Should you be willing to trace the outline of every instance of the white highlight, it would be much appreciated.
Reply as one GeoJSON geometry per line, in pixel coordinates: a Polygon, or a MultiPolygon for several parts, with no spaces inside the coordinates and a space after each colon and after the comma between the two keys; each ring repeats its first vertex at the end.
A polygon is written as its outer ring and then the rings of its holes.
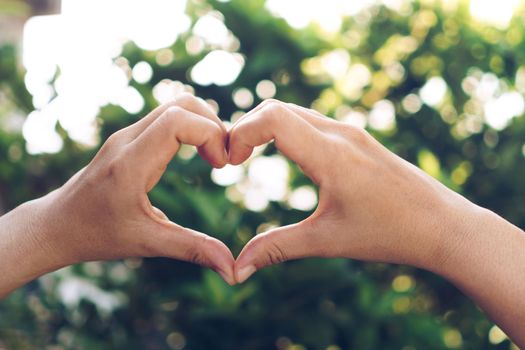
{"type": "Polygon", "coordinates": [[[254,101],[254,97],[250,90],[246,88],[239,88],[233,92],[233,100],[237,107],[242,109],[246,109],[253,105],[254,101]]]}
{"type": "Polygon", "coordinates": [[[270,201],[282,201],[287,197],[289,189],[288,185],[290,168],[285,158],[279,155],[271,156],[256,156],[252,158],[248,166],[248,176],[242,181],[236,184],[236,188],[243,196],[244,205],[251,211],[262,211],[267,207],[270,201]]]}
{"type": "Polygon", "coordinates": [[[334,0],[313,1],[295,0],[267,0],[266,7],[275,15],[284,18],[292,28],[301,29],[312,23],[319,25],[324,31],[332,33],[340,30],[343,16],[353,16],[368,8],[376,2],[376,0],[346,1],[334,0]]]}
{"type": "Polygon", "coordinates": [[[514,117],[521,116],[525,111],[525,102],[523,97],[519,92],[511,92],[503,93],[500,97],[493,99],[487,102],[484,107],[485,116],[485,120],[488,125],[497,130],[503,130],[510,122],[514,117]]]}
{"type": "Polygon", "coordinates": [[[274,201],[279,201],[284,199],[287,193],[288,188],[289,170],[289,166],[286,160],[281,155],[275,155],[270,157],[262,156],[253,159],[250,164],[248,172],[249,179],[252,185],[261,189],[263,195],[268,199],[274,201]]]}
{"type": "MultiPolygon", "coordinates": [[[[185,14],[186,0],[62,0],[62,11],[61,15],[33,17],[25,24],[23,44],[23,64],[27,71],[25,82],[28,89],[32,95],[35,108],[41,109],[41,113],[34,114],[27,122],[25,137],[27,142],[27,147],[32,153],[57,152],[61,149],[53,125],[58,119],[71,138],[78,142],[92,146],[96,141],[96,130],[95,119],[100,107],[112,103],[120,105],[130,113],[136,113],[141,110],[144,102],[139,93],[128,86],[129,80],[124,70],[113,63],[113,59],[120,55],[123,43],[131,39],[140,47],[147,50],[155,50],[172,45],[180,34],[188,30],[191,23],[190,18],[185,14]],[[57,73],[59,67],[60,75],[53,85],[57,95],[52,101],[53,92],[50,83],[57,73]],[[35,122],[47,125],[38,132],[34,127],[35,122]],[[36,122],[35,118],[44,118],[44,121],[36,122]]],[[[141,83],[147,82],[151,77],[151,73],[142,62],[133,73],[134,79],[141,83]]]]}
{"type": "Polygon", "coordinates": [[[99,312],[107,314],[111,312],[122,305],[126,302],[126,298],[123,294],[107,292],[101,289],[90,282],[89,280],[77,277],[70,276],[62,280],[58,286],[58,293],[65,306],[72,308],[76,308],[81,300],[88,300],[96,306],[99,312]]]}
{"type": "Polygon", "coordinates": [[[23,135],[26,140],[33,140],[33,142],[27,144],[27,150],[30,154],[41,153],[57,153],[62,147],[63,141],[55,130],[56,120],[52,115],[36,111],[34,111],[28,115],[23,127],[23,135]]]}
{"type": "Polygon", "coordinates": [[[213,169],[211,173],[211,177],[214,182],[219,185],[224,186],[229,186],[239,182],[243,179],[244,175],[244,170],[243,166],[234,166],[229,164],[224,167],[220,169],[213,169]]]}
{"type": "Polygon", "coordinates": [[[394,106],[392,102],[388,100],[382,100],[375,103],[369,115],[368,123],[372,128],[380,131],[384,131],[392,129],[395,125],[395,110],[394,106]]]}
{"type": "Polygon", "coordinates": [[[496,1],[484,0],[470,0],[470,12],[473,17],[478,20],[492,25],[500,29],[504,29],[508,27],[519,5],[521,0],[500,0],[496,1]]]}
{"type": "Polygon", "coordinates": [[[265,99],[273,98],[275,95],[277,91],[275,84],[270,80],[262,80],[257,84],[256,89],[256,93],[259,98],[264,100],[265,99]]]}
{"type": "Polygon", "coordinates": [[[193,33],[199,37],[201,37],[206,43],[220,47],[224,47],[228,44],[230,36],[229,35],[229,31],[222,21],[219,17],[222,14],[218,13],[217,15],[213,12],[199,18],[193,28],[193,33]]]}
{"type": "Polygon", "coordinates": [[[426,104],[432,107],[436,107],[440,105],[444,99],[447,91],[447,87],[446,83],[443,78],[439,77],[431,77],[425,84],[421,89],[419,93],[421,100],[426,104]]]}
{"type": "Polygon", "coordinates": [[[310,186],[301,186],[294,190],[291,194],[288,200],[288,204],[293,208],[298,210],[307,211],[314,209],[318,202],[317,195],[314,189],[310,186]]]}
{"type": "Polygon", "coordinates": [[[222,50],[214,50],[208,54],[199,62],[195,65],[191,71],[191,77],[193,81],[200,85],[206,86],[213,84],[223,86],[232,84],[237,78],[244,66],[244,58],[239,53],[232,53],[222,50]]]}
{"type": "Polygon", "coordinates": [[[148,83],[151,79],[153,75],[153,70],[149,63],[145,62],[146,61],[141,61],[136,64],[133,68],[132,72],[132,76],[135,81],[141,84],[143,84],[148,83]]]}

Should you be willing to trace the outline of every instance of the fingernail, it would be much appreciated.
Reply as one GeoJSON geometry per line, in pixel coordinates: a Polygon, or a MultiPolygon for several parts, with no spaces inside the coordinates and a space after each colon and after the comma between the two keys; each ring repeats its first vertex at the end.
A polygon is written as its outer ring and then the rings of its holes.
{"type": "Polygon", "coordinates": [[[222,277],[225,282],[226,282],[230,285],[234,285],[235,284],[235,280],[234,279],[230,277],[231,276],[220,269],[216,269],[215,271],[222,277]]]}
{"type": "Polygon", "coordinates": [[[238,283],[242,283],[248,279],[256,270],[256,267],[252,265],[248,265],[238,270],[236,277],[238,283]]]}
{"type": "Polygon", "coordinates": [[[226,149],[224,147],[223,150],[223,155],[224,163],[227,164],[228,164],[229,160],[229,155],[226,149]]]}

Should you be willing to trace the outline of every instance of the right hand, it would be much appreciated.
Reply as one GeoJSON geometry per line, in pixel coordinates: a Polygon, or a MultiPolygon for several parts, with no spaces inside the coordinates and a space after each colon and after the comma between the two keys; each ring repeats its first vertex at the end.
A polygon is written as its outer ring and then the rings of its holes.
{"type": "Polygon", "coordinates": [[[170,220],[158,209],[151,205],[147,194],[156,185],[169,163],[183,143],[197,146],[199,153],[215,167],[223,167],[227,161],[225,142],[227,135],[224,125],[205,102],[188,94],[184,94],[172,102],[162,105],[136,123],[112,135],[102,147],[91,163],[69,180],[63,187],[36,201],[32,205],[38,220],[31,240],[47,251],[50,261],[40,262],[40,274],[58,267],[85,261],[115,259],[127,257],[168,257],[197,263],[214,269],[230,284],[234,284],[233,271],[234,259],[229,249],[220,241],[207,235],[178,225],[170,220]]]}

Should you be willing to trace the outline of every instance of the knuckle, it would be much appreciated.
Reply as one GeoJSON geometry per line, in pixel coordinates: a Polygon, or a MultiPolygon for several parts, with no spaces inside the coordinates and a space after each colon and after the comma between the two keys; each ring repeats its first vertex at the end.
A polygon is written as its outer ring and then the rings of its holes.
{"type": "Polygon", "coordinates": [[[357,127],[352,125],[345,125],[343,131],[345,135],[351,142],[356,144],[362,146],[368,145],[370,141],[370,136],[367,131],[362,128],[357,127]]]}
{"type": "Polygon", "coordinates": [[[261,106],[264,107],[274,105],[279,105],[284,103],[276,99],[270,98],[271,99],[267,99],[262,102],[261,101],[261,106]]]}
{"type": "Polygon", "coordinates": [[[123,156],[117,156],[108,163],[107,168],[107,177],[118,184],[119,184],[124,177],[127,176],[128,172],[127,163],[123,156]]]}
{"type": "Polygon", "coordinates": [[[185,92],[178,96],[174,102],[175,104],[186,108],[186,107],[190,107],[196,105],[198,102],[198,98],[193,95],[189,93],[185,92]]]}
{"type": "Polygon", "coordinates": [[[184,109],[179,106],[172,106],[167,109],[163,116],[161,116],[159,122],[165,131],[171,133],[178,126],[184,121],[184,109]]]}
{"type": "Polygon", "coordinates": [[[102,147],[106,149],[111,148],[112,148],[116,147],[123,143],[126,133],[126,129],[121,129],[110,135],[102,147]]]}
{"type": "Polygon", "coordinates": [[[261,111],[264,119],[269,123],[273,125],[278,124],[282,121],[283,117],[287,116],[287,109],[282,103],[278,101],[272,100],[264,105],[261,111]]]}
{"type": "Polygon", "coordinates": [[[234,150],[242,140],[243,131],[242,133],[243,126],[241,125],[235,126],[231,128],[227,135],[228,139],[229,140],[227,140],[230,151],[233,147],[234,150]]]}
{"type": "Polygon", "coordinates": [[[198,235],[193,241],[193,242],[188,249],[187,254],[187,260],[193,263],[205,266],[209,265],[208,259],[205,253],[207,248],[211,244],[211,239],[205,235],[198,235]]]}
{"type": "Polygon", "coordinates": [[[283,250],[276,244],[271,242],[270,247],[272,248],[268,250],[268,258],[271,264],[278,264],[283,262],[287,260],[283,250]]]}
{"type": "Polygon", "coordinates": [[[284,103],[283,103],[280,101],[273,99],[268,99],[270,100],[265,100],[263,103],[263,109],[271,111],[281,111],[284,109],[285,109],[284,103]]]}
{"type": "Polygon", "coordinates": [[[196,100],[196,97],[189,93],[185,92],[183,92],[175,97],[174,99],[165,103],[164,105],[167,108],[179,106],[183,106],[192,103],[196,100]]]}
{"type": "Polygon", "coordinates": [[[172,105],[166,109],[164,116],[169,119],[175,118],[181,114],[184,109],[181,106],[177,105],[172,105]]]}
{"type": "Polygon", "coordinates": [[[264,252],[265,262],[262,264],[267,265],[273,265],[281,263],[287,260],[287,256],[284,249],[274,240],[270,238],[272,237],[267,233],[256,237],[256,240],[261,247],[264,252]]]}
{"type": "Polygon", "coordinates": [[[213,122],[211,122],[209,123],[208,134],[209,138],[212,138],[223,139],[225,135],[225,131],[219,127],[220,126],[213,122]]]}

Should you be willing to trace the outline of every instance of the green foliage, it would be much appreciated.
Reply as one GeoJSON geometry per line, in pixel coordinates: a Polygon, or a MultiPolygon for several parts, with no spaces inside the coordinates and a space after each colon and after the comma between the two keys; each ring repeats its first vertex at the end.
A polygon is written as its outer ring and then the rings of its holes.
{"type": "MultiPolygon", "coordinates": [[[[315,108],[334,118],[345,117],[343,106],[365,113],[383,98],[393,102],[396,113],[395,126],[384,130],[369,129],[374,135],[396,153],[414,163],[474,201],[493,210],[518,225],[525,228],[525,184],[520,175],[525,173],[525,117],[514,118],[509,126],[497,131],[484,123],[465,88],[464,78],[492,72],[514,91],[518,69],[525,66],[525,18],[517,15],[506,32],[473,22],[463,2],[457,10],[447,10],[427,2],[413,4],[412,13],[403,15],[382,6],[372,7],[366,18],[346,18],[340,33],[327,33],[314,24],[303,30],[294,30],[284,21],[269,14],[261,0],[233,0],[229,2],[191,1],[188,11],[194,20],[213,7],[224,15],[226,25],[238,39],[247,65],[232,86],[200,86],[188,80],[188,70],[212,48],[194,56],[186,51],[187,33],[171,48],[176,59],[166,66],[156,63],[157,52],[143,51],[132,43],[126,44],[123,54],[132,68],[138,61],[147,61],[154,69],[153,79],[148,84],[131,83],[147,100],[143,112],[131,116],[118,106],[108,105],[99,114],[101,140],[138,119],[156,106],[152,87],[165,78],[193,85],[198,96],[217,101],[224,121],[238,110],[231,95],[240,86],[254,91],[260,80],[272,80],[277,86],[276,98],[315,108]],[[334,78],[323,69],[319,58],[337,48],[350,54],[352,64],[359,63],[368,68],[371,80],[356,91],[349,89],[343,76],[334,78]],[[443,77],[449,89],[444,100],[436,107],[407,108],[407,95],[414,94],[433,76],[443,77]]],[[[229,287],[215,273],[189,264],[165,259],[132,259],[120,262],[88,263],[62,270],[18,290],[0,304],[0,342],[11,349],[52,348],[82,349],[99,348],[146,349],[391,349],[508,349],[511,343],[490,344],[488,334],[493,324],[451,284],[428,272],[408,267],[343,260],[305,259],[262,270],[244,285],[229,287]],[[81,281],[102,293],[71,304],[60,298],[59,288],[69,281],[81,281]],[[104,300],[115,300],[115,306],[107,310],[99,304],[104,300]]],[[[291,224],[309,214],[289,208],[285,203],[274,202],[263,212],[251,212],[225,195],[225,190],[210,179],[210,167],[199,157],[176,157],[158,186],[150,194],[151,201],[177,223],[220,237],[236,254],[262,224],[291,224]]],[[[65,143],[62,152],[52,155],[28,155],[20,130],[8,128],[9,120],[32,111],[31,97],[25,89],[13,47],[0,49],[0,197],[5,210],[57,188],[90,160],[95,151],[76,144],[61,130],[65,143]]],[[[292,167],[291,188],[310,183],[296,167],[292,167]]],[[[271,146],[264,154],[276,153],[271,146]]]]}

